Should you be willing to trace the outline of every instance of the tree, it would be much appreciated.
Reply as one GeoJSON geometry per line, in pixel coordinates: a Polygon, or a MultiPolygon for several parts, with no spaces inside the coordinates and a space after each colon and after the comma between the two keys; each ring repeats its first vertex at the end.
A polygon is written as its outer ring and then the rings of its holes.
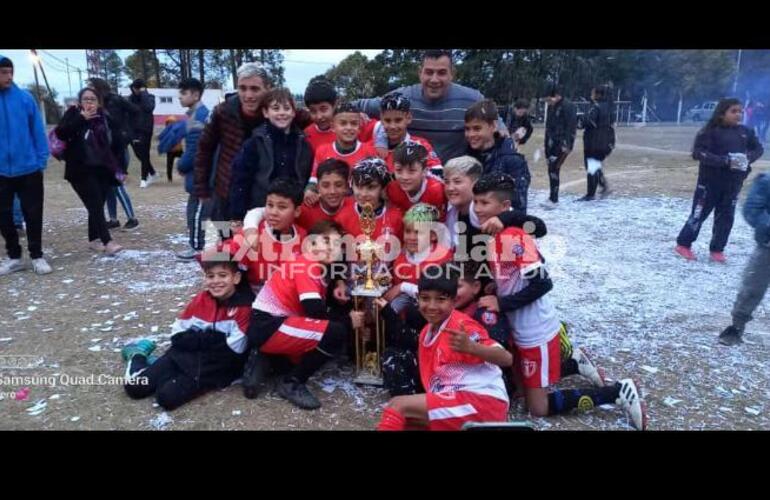
{"type": "Polygon", "coordinates": [[[103,50],[100,52],[101,60],[101,66],[103,73],[102,77],[109,82],[112,88],[116,89],[120,87],[124,67],[123,62],[116,50],[103,50]]]}
{"type": "Polygon", "coordinates": [[[375,89],[387,88],[387,83],[384,79],[383,67],[377,61],[369,61],[367,57],[360,52],[356,51],[328,70],[325,74],[326,78],[337,88],[341,96],[350,100],[375,96],[375,89]]]}
{"type": "Polygon", "coordinates": [[[58,94],[55,89],[51,89],[51,93],[49,93],[47,88],[43,85],[36,86],[33,82],[25,87],[33,96],[36,102],[36,104],[41,97],[43,100],[46,118],[46,124],[50,125],[58,123],[61,117],[61,109],[56,101],[58,94]]]}
{"type": "Polygon", "coordinates": [[[158,53],[155,49],[143,49],[135,51],[124,60],[124,72],[130,80],[141,78],[145,79],[148,87],[165,87],[169,86],[170,76],[166,64],[160,61],[158,53]],[[156,65],[159,70],[155,70],[156,65]],[[160,76],[160,81],[157,80],[160,76]]]}

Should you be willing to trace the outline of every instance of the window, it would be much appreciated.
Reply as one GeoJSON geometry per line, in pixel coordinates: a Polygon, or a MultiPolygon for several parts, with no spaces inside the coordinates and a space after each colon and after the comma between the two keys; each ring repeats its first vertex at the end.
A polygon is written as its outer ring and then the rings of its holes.
{"type": "Polygon", "coordinates": [[[171,97],[162,97],[164,96],[160,97],[160,103],[171,103],[173,102],[173,98],[171,97]]]}

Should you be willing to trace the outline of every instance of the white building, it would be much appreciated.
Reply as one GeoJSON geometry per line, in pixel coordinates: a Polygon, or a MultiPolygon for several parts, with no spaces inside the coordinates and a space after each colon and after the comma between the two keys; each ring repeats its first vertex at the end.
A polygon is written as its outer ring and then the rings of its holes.
{"type": "MultiPolygon", "coordinates": [[[[185,116],[186,109],[181,106],[178,98],[179,94],[179,90],[175,88],[147,88],[148,92],[155,96],[156,104],[153,112],[155,125],[165,125],[166,117],[173,116],[179,119],[187,117],[185,116]]],[[[224,100],[225,91],[221,89],[204,89],[202,100],[209,110],[224,100]]],[[[131,92],[129,88],[120,88],[119,94],[127,97],[131,92]]]]}

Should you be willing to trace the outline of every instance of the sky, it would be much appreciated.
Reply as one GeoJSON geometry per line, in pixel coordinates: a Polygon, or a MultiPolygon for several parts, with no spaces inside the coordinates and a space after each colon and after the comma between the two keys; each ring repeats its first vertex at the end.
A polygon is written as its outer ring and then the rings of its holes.
{"type": "MultiPolygon", "coordinates": [[[[303,93],[308,81],[313,77],[324,72],[356,50],[324,50],[318,49],[296,50],[283,50],[285,59],[284,63],[286,84],[293,93],[303,93]]],[[[83,78],[87,78],[85,50],[37,49],[50,86],[57,91],[60,99],[71,95],[75,95],[81,86],[79,80],[77,68],[81,69],[83,78]],[[66,61],[70,66],[69,80],[66,68],[66,61]]],[[[10,58],[14,63],[14,81],[21,86],[34,82],[32,64],[28,50],[6,49],[0,48],[0,54],[10,58]]],[[[378,54],[381,50],[363,49],[359,51],[370,58],[378,54]]],[[[132,50],[118,50],[119,55],[124,59],[133,52],[132,50]]],[[[44,85],[42,75],[38,74],[40,84],[44,85]]]]}

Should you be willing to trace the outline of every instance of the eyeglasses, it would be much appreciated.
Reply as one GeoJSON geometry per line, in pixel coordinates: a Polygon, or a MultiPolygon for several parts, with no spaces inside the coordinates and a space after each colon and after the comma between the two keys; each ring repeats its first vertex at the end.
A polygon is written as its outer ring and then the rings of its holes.
{"type": "Polygon", "coordinates": [[[86,103],[98,103],[98,99],[93,97],[85,97],[81,99],[81,102],[86,103]]]}

